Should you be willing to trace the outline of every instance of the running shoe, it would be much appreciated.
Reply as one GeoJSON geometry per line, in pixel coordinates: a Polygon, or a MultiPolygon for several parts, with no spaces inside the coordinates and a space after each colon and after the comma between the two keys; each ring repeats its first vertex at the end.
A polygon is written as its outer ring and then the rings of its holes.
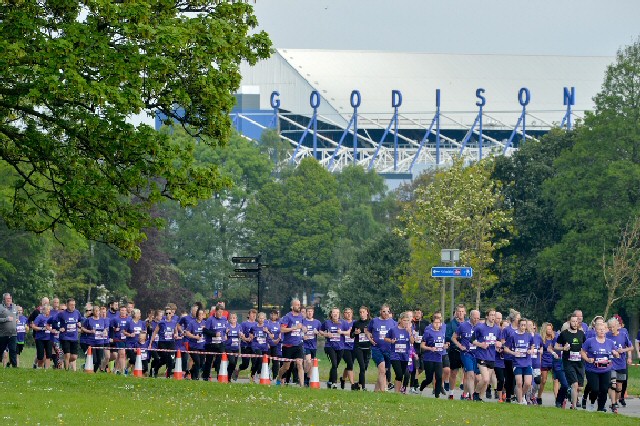
{"type": "Polygon", "coordinates": [[[360,388],[359,384],[355,383],[351,385],[351,389],[352,391],[356,391],[360,390],[360,388]]]}
{"type": "Polygon", "coordinates": [[[327,382],[326,385],[328,389],[331,389],[332,387],[332,382],[327,382]]]}
{"type": "Polygon", "coordinates": [[[485,393],[485,398],[488,399],[492,399],[492,394],[491,389],[492,388],[488,387],[485,393]]]}
{"type": "Polygon", "coordinates": [[[494,393],[494,399],[499,400],[501,399],[501,393],[499,391],[495,390],[494,393]]]}
{"type": "Polygon", "coordinates": [[[536,401],[538,405],[542,405],[542,398],[540,397],[541,398],[536,398],[536,401]]]}
{"type": "Polygon", "coordinates": [[[276,386],[280,386],[281,385],[281,381],[280,379],[276,379],[276,386]]]}
{"type": "Polygon", "coordinates": [[[452,394],[451,393],[448,397],[449,400],[454,400],[454,395],[452,394]]]}
{"type": "Polygon", "coordinates": [[[587,411],[596,411],[596,408],[594,403],[589,403],[589,405],[587,409],[587,411]]]}
{"type": "Polygon", "coordinates": [[[564,404],[560,403],[555,403],[555,407],[558,408],[564,409],[562,408],[564,408],[564,404]]]}
{"type": "Polygon", "coordinates": [[[395,386],[393,383],[388,383],[387,390],[392,390],[396,387],[395,386]]]}
{"type": "Polygon", "coordinates": [[[404,386],[402,386],[400,390],[400,393],[405,394],[407,393],[406,387],[404,386]]]}
{"type": "Polygon", "coordinates": [[[419,394],[421,393],[417,387],[414,387],[410,389],[410,393],[413,394],[419,394]]]}
{"type": "Polygon", "coordinates": [[[610,407],[612,413],[616,413],[616,414],[618,413],[618,409],[617,404],[612,404],[610,407]]]}
{"type": "Polygon", "coordinates": [[[344,389],[345,387],[345,379],[341,377],[339,380],[340,380],[340,385],[341,389],[344,389]]]}
{"type": "Polygon", "coordinates": [[[626,407],[626,402],[624,398],[620,398],[622,399],[619,399],[619,403],[622,407],[626,407]]]}
{"type": "Polygon", "coordinates": [[[232,374],[232,379],[233,381],[237,381],[239,373],[240,372],[236,369],[235,369],[232,374]]]}

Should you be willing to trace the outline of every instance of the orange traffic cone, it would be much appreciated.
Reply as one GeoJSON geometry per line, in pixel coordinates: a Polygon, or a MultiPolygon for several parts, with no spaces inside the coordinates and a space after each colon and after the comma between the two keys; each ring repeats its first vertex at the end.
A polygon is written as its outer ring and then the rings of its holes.
{"type": "Polygon", "coordinates": [[[269,366],[268,355],[264,354],[262,360],[262,367],[260,377],[260,384],[270,385],[271,381],[269,375],[269,366]]]}
{"type": "Polygon", "coordinates": [[[93,374],[94,372],[93,358],[92,351],[92,347],[90,346],[89,345],[88,350],[86,356],[85,365],[84,369],[85,373],[89,373],[93,374]]]}
{"type": "Polygon", "coordinates": [[[136,358],[134,368],[133,376],[136,377],[143,377],[142,361],[141,356],[141,349],[137,348],[136,354],[136,358]]]}
{"type": "Polygon", "coordinates": [[[313,364],[311,376],[309,383],[309,388],[319,389],[320,387],[319,374],[318,361],[317,357],[313,359],[313,364]]]}
{"type": "Polygon", "coordinates": [[[226,352],[223,352],[221,359],[221,361],[218,376],[218,382],[221,383],[227,383],[229,382],[228,377],[228,360],[226,352]]]}
{"type": "Polygon", "coordinates": [[[182,380],[183,378],[182,365],[181,352],[182,351],[178,350],[176,355],[175,362],[175,367],[173,373],[173,378],[177,380],[182,380]]]}

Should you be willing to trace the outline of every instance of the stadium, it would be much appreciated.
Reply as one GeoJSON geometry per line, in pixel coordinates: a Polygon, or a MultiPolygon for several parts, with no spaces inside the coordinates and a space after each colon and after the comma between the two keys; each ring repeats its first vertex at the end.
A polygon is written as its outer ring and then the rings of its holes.
{"type": "Polygon", "coordinates": [[[244,64],[242,68],[243,81],[232,116],[234,125],[239,132],[257,140],[264,129],[273,128],[295,148],[289,162],[296,163],[308,156],[314,157],[330,170],[339,170],[348,164],[358,164],[384,175],[389,179],[409,179],[425,169],[449,164],[454,156],[461,155],[468,161],[496,155],[508,155],[528,140],[537,139],[554,127],[569,128],[584,117],[585,112],[593,109],[593,97],[600,89],[606,68],[614,58],[605,56],[438,54],[337,50],[277,49],[269,59],[252,66],[244,64]]]}

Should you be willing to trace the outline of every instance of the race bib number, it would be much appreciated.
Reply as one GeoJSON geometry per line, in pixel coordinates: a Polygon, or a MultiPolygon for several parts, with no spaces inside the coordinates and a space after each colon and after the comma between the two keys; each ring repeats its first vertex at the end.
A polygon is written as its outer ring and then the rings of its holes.
{"type": "Polygon", "coordinates": [[[197,341],[197,343],[202,344],[200,343],[205,343],[205,339],[203,335],[199,335],[197,341]]]}
{"type": "Polygon", "coordinates": [[[594,363],[597,368],[607,368],[609,365],[609,359],[606,357],[599,357],[601,358],[596,358],[594,363]]]}
{"type": "Polygon", "coordinates": [[[257,337],[256,339],[258,344],[262,344],[261,345],[266,343],[266,338],[262,337],[257,337]]]}
{"type": "Polygon", "coordinates": [[[349,337],[345,336],[345,343],[352,343],[354,342],[354,338],[349,337]]]}
{"type": "Polygon", "coordinates": [[[212,342],[212,343],[216,343],[217,344],[222,342],[222,337],[216,336],[215,336],[211,338],[212,342]]]}
{"type": "Polygon", "coordinates": [[[141,351],[141,360],[146,361],[148,358],[148,354],[146,350],[145,351],[141,351]]]}
{"type": "Polygon", "coordinates": [[[294,337],[301,337],[302,335],[302,334],[301,330],[297,329],[298,330],[294,330],[291,332],[291,336],[294,337]]]}
{"type": "Polygon", "coordinates": [[[340,335],[337,333],[331,333],[330,337],[330,341],[333,342],[339,342],[340,340],[340,335]]]}
{"type": "Polygon", "coordinates": [[[526,357],[527,353],[526,354],[527,349],[525,348],[516,348],[515,351],[515,357],[521,358],[526,357]]]}
{"type": "Polygon", "coordinates": [[[474,345],[470,345],[469,348],[469,350],[476,350],[476,346],[474,345]]]}
{"type": "Polygon", "coordinates": [[[172,340],[173,338],[173,332],[171,331],[165,331],[164,335],[164,339],[167,340],[172,340]]]}
{"type": "Polygon", "coordinates": [[[420,344],[422,341],[422,336],[421,336],[416,333],[416,335],[414,337],[414,342],[420,344]]]}
{"type": "Polygon", "coordinates": [[[402,343],[403,344],[396,344],[395,347],[395,352],[398,353],[406,353],[406,344],[402,343]]]}
{"type": "Polygon", "coordinates": [[[69,332],[75,332],[76,330],[76,323],[70,323],[69,325],[68,323],[67,330],[69,332]]]}
{"type": "Polygon", "coordinates": [[[364,333],[360,333],[359,336],[359,341],[362,342],[368,342],[369,340],[366,334],[364,333]]]}
{"type": "Polygon", "coordinates": [[[569,355],[569,360],[572,361],[581,361],[581,357],[580,352],[575,352],[571,351],[569,355]]]}
{"type": "Polygon", "coordinates": [[[444,347],[444,343],[440,342],[436,342],[434,345],[434,347],[438,349],[442,349],[444,347]]]}
{"type": "Polygon", "coordinates": [[[232,347],[233,346],[238,346],[239,340],[239,338],[231,338],[232,347]]]}
{"type": "Polygon", "coordinates": [[[23,325],[18,325],[16,329],[17,333],[24,333],[25,331],[25,326],[23,325]]]}

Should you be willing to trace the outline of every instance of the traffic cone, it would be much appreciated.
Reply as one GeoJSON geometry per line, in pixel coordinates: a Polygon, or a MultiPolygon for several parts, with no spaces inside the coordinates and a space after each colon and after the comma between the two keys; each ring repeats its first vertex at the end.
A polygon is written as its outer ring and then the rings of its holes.
{"type": "Polygon", "coordinates": [[[173,373],[173,378],[177,380],[183,380],[182,363],[181,356],[181,352],[182,351],[178,350],[176,355],[175,362],[175,367],[173,373]]]}
{"type": "Polygon", "coordinates": [[[90,346],[89,345],[88,350],[86,356],[85,364],[85,368],[84,369],[85,373],[89,373],[93,374],[94,372],[93,358],[92,351],[92,347],[90,346]]]}
{"type": "Polygon", "coordinates": [[[320,387],[319,374],[318,361],[317,357],[313,359],[313,364],[311,376],[309,383],[309,388],[319,389],[320,387]]]}
{"type": "Polygon", "coordinates": [[[228,375],[228,360],[226,352],[223,352],[221,359],[221,361],[218,376],[218,382],[221,383],[227,383],[229,382],[228,375]]]}
{"type": "Polygon", "coordinates": [[[268,385],[272,384],[269,376],[269,365],[268,356],[265,354],[262,359],[262,367],[260,377],[260,384],[268,385]]]}
{"type": "Polygon", "coordinates": [[[143,377],[143,373],[141,355],[141,349],[137,348],[136,354],[136,358],[135,363],[133,375],[135,377],[143,377]]]}

